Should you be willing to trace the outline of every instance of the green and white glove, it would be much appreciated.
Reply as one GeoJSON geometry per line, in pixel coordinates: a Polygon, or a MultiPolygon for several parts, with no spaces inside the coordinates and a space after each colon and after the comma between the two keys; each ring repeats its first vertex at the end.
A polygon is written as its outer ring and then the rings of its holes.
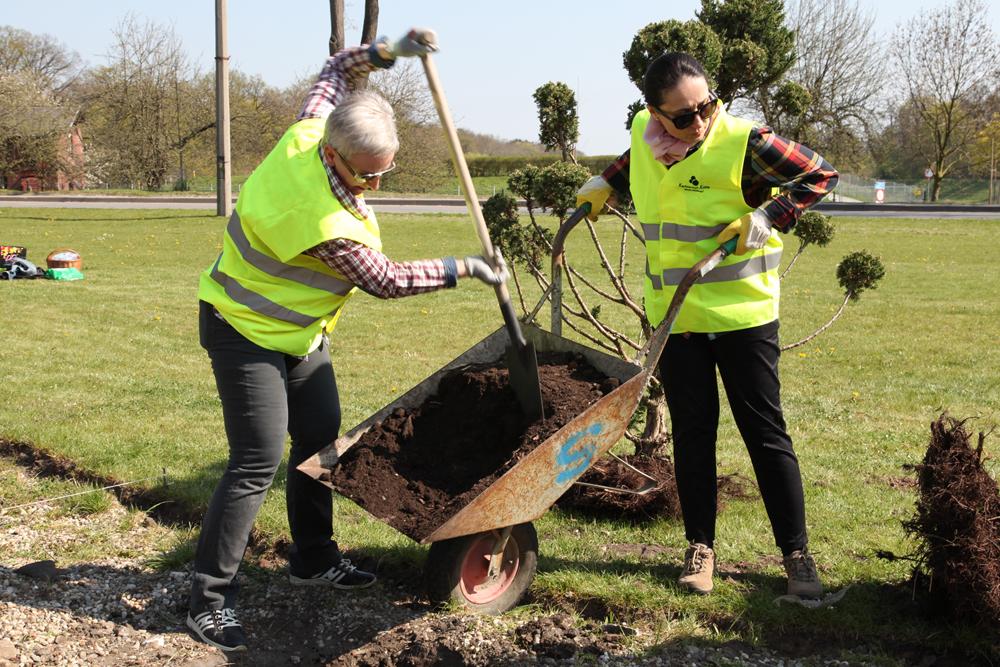
{"type": "Polygon", "coordinates": [[[382,36],[379,41],[385,45],[385,50],[391,58],[408,57],[419,57],[438,51],[437,36],[433,30],[424,28],[412,28],[405,35],[394,41],[382,36]]]}
{"type": "Polygon", "coordinates": [[[496,271],[485,258],[479,255],[464,257],[464,261],[466,268],[466,275],[478,279],[486,284],[493,286],[506,282],[509,277],[507,265],[499,250],[495,250],[495,254],[497,265],[496,271]]]}
{"type": "Polygon", "coordinates": [[[734,255],[743,255],[749,250],[756,250],[764,247],[771,233],[772,221],[762,210],[756,209],[731,223],[717,235],[716,240],[720,245],[734,237],[739,237],[734,255]]]}

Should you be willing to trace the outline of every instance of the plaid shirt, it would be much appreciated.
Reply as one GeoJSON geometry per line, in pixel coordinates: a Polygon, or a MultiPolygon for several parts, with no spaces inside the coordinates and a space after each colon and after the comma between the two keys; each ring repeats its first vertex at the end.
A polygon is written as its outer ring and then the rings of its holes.
{"type": "MultiPolygon", "coordinates": [[[[790,231],[804,211],[818,202],[836,187],[839,177],[838,172],[821,156],[806,146],[779,136],[766,126],[759,126],[750,131],[742,172],[741,186],[745,203],[753,208],[762,208],[781,233],[790,231]],[[782,191],[772,199],[770,189],[777,185],[782,191]]],[[[630,151],[626,151],[603,172],[602,176],[621,196],[629,192],[630,151]]],[[[688,156],[699,148],[700,142],[689,149],[688,156]]]]}
{"type": "MultiPolygon", "coordinates": [[[[433,259],[410,262],[394,262],[382,253],[352,240],[336,238],[307,250],[304,254],[317,258],[342,275],[365,292],[380,298],[395,298],[454,286],[457,281],[457,267],[454,258],[433,259]]],[[[390,67],[393,62],[381,58],[374,46],[361,46],[341,50],[327,60],[317,80],[308,92],[297,120],[327,117],[346,94],[355,88],[360,78],[376,69],[390,67]]],[[[369,211],[363,197],[354,195],[325,158],[322,150],[318,149],[329,180],[332,193],[348,211],[361,220],[369,218],[369,211]]]]}
{"type": "Polygon", "coordinates": [[[324,243],[311,249],[305,253],[322,261],[368,294],[381,298],[396,298],[436,290],[442,287],[454,287],[457,281],[457,262],[452,256],[441,259],[408,262],[393,262],[381,252],[347,239],[339,238],[324,243]]]}

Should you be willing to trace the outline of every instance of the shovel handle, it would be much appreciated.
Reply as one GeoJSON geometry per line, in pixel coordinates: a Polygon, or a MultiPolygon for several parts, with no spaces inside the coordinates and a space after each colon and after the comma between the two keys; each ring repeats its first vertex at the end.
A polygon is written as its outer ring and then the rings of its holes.
{"type": "MultiPolygon", "coordinates": [[[[447,105],[434,62],[430,54],[423,54],[421,58],[436,109],[447,138],[452,162],[460,181],[468,208],[472,216],[486,259],[494,269],[498,268],[496,255],[474,186],[449,109],[447,105]]],[[[502,282],[494,287],[505,323],[513,341],[519,349],[527,345],[514,309],[506,284],[502,282]]]]}

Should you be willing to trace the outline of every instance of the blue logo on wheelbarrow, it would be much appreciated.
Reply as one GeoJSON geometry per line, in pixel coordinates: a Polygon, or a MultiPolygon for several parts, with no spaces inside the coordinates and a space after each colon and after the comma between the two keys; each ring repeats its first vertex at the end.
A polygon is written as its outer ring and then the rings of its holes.
{"type": "Polygon", "coordinates": [[[593,441],[594,437],[600,434],[604,429],[604,424],[596,423],[570,436],[556,454],[557,475],[556,484],[563,484],[574,479],[590,465],[597,452],[597,444],[593,441]]]}

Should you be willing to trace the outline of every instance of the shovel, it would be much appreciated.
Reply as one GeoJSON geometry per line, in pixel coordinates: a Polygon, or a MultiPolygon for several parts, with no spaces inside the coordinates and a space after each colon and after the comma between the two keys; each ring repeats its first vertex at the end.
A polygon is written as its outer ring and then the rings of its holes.
{"type": "MultiPolygon", "coordinates": [[[[530,421],[536,421],[544,417],[536,353],[534,346],[525,339],[515,312],[505,282],[494,287],[511,343],[506,353],[510,382],[523,411],[530,421]]],[[[422,61],[439,118],[447,136],[453,165],[460,180],[467,204],[476,225],[476,230],[483,248],[485,258],[496,270],[497,259],[452,118],[444,97],[435,66],[430,55],[421,55],[422,61]]]]}

